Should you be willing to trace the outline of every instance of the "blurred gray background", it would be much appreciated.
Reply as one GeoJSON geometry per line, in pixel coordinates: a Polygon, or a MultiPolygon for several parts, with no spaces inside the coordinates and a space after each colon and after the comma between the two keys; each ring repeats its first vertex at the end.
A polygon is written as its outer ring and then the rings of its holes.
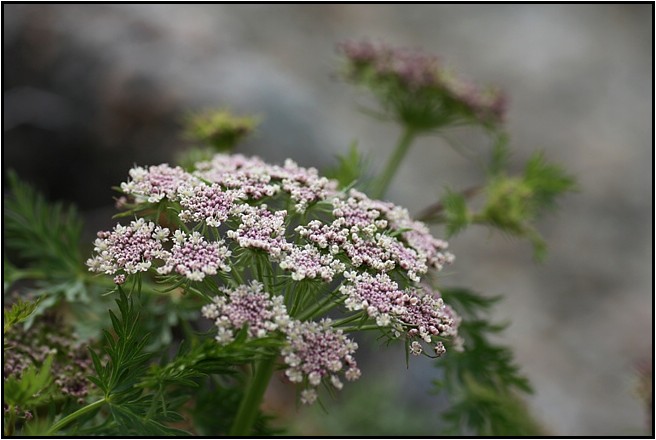
{"type": "MultiPolygon", "coordinates": [[[[162,5],[4,5],[3,15],[3,168],[12,168],[50,197],[77,203],[87,218],[89,233],[112,224],[112,187],[125,179],[129,166],[170,162],[182,144],[179,120],[189,110],[226,106],[239,113],[255,113],[264,119],[258,133],[240,150],[278,163],[291,156],[302,165],[325,168],[356,139],[378,169],[392,148],[399,129],[370,119],[355,109],[361,98],[353,88],[336,80],[335,43],[350,38],[381,38],[395,45],[423,48],[437,54],[471,80],[499,85],[511,96],[507,123],[518,166],[538,148],[579,178],[581,191],[563,199],[559,213],[540,222],[551,251],[545,265],[534,264],[528,243],[507,240],[484,229],[471,229],[450,241],[456,261],[442,280],[444,284],[463,284],[491,295],[504,294],[506,299],[497,309],[496,318],[512,322],[502,341],[513,346],[518,360],[537,389],[529,404],[548,432],[555,435],[628,435],[645,433],[645,409],[634,393],[636,362],[653,360],[653,257],[653,81],[653,5],[162,5]]],[[[388,197],[416,212],[437,199],[446,185],[462,189],[481,178],[474,164],[436,138],[426,137],[416,144],[401,169],[388,197]]],[[[415,359],[406,371],[403,350],[388,349],[364,362],[364,374],[399,385],[390,392],[401,393],[398,411],[424,411],[433,425],[435,398],[427,394],[434,371],[429,362],[415,359]]],[[[484,154],[489,148],[482,136],[467,130],[453,134],[472,151],[484,154]]],[[[321,433],[306,427],[304,433],[321,433]]]]}

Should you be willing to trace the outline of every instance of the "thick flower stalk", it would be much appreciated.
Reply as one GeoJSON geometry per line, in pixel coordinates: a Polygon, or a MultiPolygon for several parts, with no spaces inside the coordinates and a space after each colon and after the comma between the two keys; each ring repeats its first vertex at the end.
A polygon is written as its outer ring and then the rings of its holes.
{"type": "MultiPolygon", "coordinates": [[[[87,262],[90,270],[113,275],[118,285],[149,271],[168,283],[200,293],[206,302],[201,314],[215,323],[217,344],[231,344],[245,330],[247,339],[271,338],[278,341],[268,363],[259,365],[246,401],[258,401],[274,369],[272,363],[280,363],[288,380],[301,386],[300,399],[304,404],[316,401],[320,384],[336,389],[361,376],[354,355],[358,346],[348,334],[362,330],[380,330],[385,337],[404,340],[411,354],[434,353],[436,357],[445,353],[444,342],[451,341],[457,346],[458,317],[427,284],[427,275],[454,261],[445,241],[433,237],[425,224],[412,220],[405,209],[388,202],[375,200],[358,191],[340,192],[335,182],[320,176],[314,168],[302,168],[289,159],[281,166],[269,164],[256,157],[218,154],[209,160],[195,163],[192,172],[166,165],[132,168],[129,180],[121,185],[128,207],[137,218],[126,226],[118,225],[111,231],[99,232],[94,254],[87,262]]],[[[246,429],[253,416],[246,407],[237,417],[235,432],[246,429]]]]}

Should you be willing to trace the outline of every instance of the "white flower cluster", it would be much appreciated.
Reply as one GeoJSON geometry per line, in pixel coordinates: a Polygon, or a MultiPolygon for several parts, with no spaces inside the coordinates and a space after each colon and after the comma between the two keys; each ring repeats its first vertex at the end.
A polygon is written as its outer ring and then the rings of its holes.
{"type": "Polygon", "coordinates": [[[341,330],[331,327],[332,322],[328,318],[317,322],[296,322],[289,330],[287,336],[287,344],[281,352],[288,367],[285,373],[290,381],[296,383],[306,382],[308,386],[301,395],[302,402],[309,404],[314,402],[317,396],[316,389],[325,378],[329,378],[330,384],[340,391],[343,385],[338,376],[342,371],[345,378],[350,381],[358,379],[361,374],[356,362],[352,355],[358,347],[356,343],[346,337],[341,330]]]}
{"type": "Polygon", "coordinates": [[[254,339],[274,336],[276,332],[284,337],[286,342],[281,352],[287,367],[285,374],[291,382],[305,384],[301,397],[303,403],[312,404],[316,398],[316,388],[324,381],[340,391],[343,385],[338,376],[341,372],[348,381],[359,379],[360,373],[353,355],[358,345],[345,336],[341,330],[332,328],[330,320],[325,319],[318,323],[311,321],[302,322],[291,318],[288,314],[282,296],[271,296],[265,292],[261,283],[253,281],[248,285],[241,285],[234,289],[223,289],[224,296],[216,296],[210,304],[203,306],[201,315],[213,321],[218,329],[216,341],[223,345],[233,342],[236,333],[246,327],[249,339],[254,339]]]}
{"type": "Polygon", "coordinates": [[[201,313],[204,317],[213,320],[218,329],[216,340],[223,345],[234,341],[235,332],[247,325],[249,338],[262,338],[277,330],[285,331],[291,322],[284,303],[284,297],[275,295],[272,299],[269,294],[263,290],[263,284],[253,280],[249,285],[241,285],[234,289],[221,289],[225,296],[217,296],[213,298],[213,303],[203,306],[201,313]]]}
{"type": "Polygon", "coordinates": [[[285,219],[287,212],[283,210],[273,212],[269,210],[265,203],[256,207],[244,204],[237,210],[240,221],[240,225],[237,229],[227,231],[227,236],[235,241],[243,248],[255,248],[260,249],[269,254],[272,258],[277,259],[283,251],[291,250],[291,244],[286,241],[285,234],[285,219]]]}
{"type": "Polygon", "coordinates": [[[161,274],[167,274],[174,270],[178,273],[194,281],[202,281],[206,275],[216,275],[219,269],[225,272],[229,272],[232,268],[226,263],[232,252],[224,245],[224,240],[209,242],[196,230],[189,235],[177,229],[174,235],[174,244],[164,265],[156,270],[161,274]]]}
{"type": "Polygon", "coordinates": [[[192,176],[179,167],[171,167],[167,164],[164,164],[156,166],[152,166],[147,169],[139,166],[133,168],[128,172],[132,180],[121,184],[121,190],[125,193],[134,196],[137,202],[146,202],[155,203],[160,201],[165,197],[170,199],[175,198],[178,188],[183,184],[189,181],[194,180],[192,176]]]}
{"type": "Polygon", "coordinates": [[[128,274],[147,271],[151,266],[154,259],[167,259],[169,254],[163,246],[169,234],[169,230],[156,225],[152,222],[146,222],[143,218],[131,222],[129,226],[124,226],[117,224],[113,231],[109,232],[102,231],[97,234],[98,238],[94,241],[94,251],[96,255],[87,260],[87,264],[92,271],[114,274],[118,271],[122,271],[128,274]]]}
{"type": "Polygon", "coordinates": [[[301,280],[306,278],[311,279],[319,277],[324,281],[331,282],[335,275],[341,273],[346,269],[346,265],[334,257],[330,254],[322,253],[315,246],[308,244],[302,247],[298,246],[292,248],[281,260],[279,264],[282,269],[292,271],[292,279],[297,280],[301,280]]]}
{"type": "Polygon", "coordinates": [[[316,386],[324,380],[337,388],[342,388],[338,372],[351,381],[360,375],[352,356],[357,346],[343,334],[338,325],[328,320],[314,323],[332,306],[344,306],[349,314],[345,325],[361,317],[371,319],[389,335],[408,338],[410,353],[421,354],[423,344],[432,343],[438,356],[444,351],[442,339],[457,339],[458,318],[439,296],[422,285],[422,279],[430,269],[438,270],[453,261],[446,242],[432,236],[427,226],[410,218],[408,211],[391,203],[372,199],[359,191],[337,192],[335,182],[320,176],[315,168],[304,168],[289,159],[281,166],[268,164],[257,157],[218,154],[208,161],[196,163],[192,173],[166,164],[130,170],[130,180],[120,185],[126,197],[123,204],[153,221],[138,219],[125,226],[118,225],[111,231],[98,233],[93,256],[87,262],[90,270],[114,275],[116,284],[123,284],[128,276],[153,269],[159,274],[181,276],[192,282],[203,282],[208,277],[234,272],[235,281],[267,277],[233,289],[226,289],[203,309],[203,315],[216,322],[218,343],[229,343],[245,325],[250,338],[272,335],[285,338],[287,344],[283,352],[288,380],[305,384],[302,400],[310,403],[316,396],[316,386]],[[263,292],[263,280],[273,286],[270,292],[263,292]],[[324,293],[337,290],[328,297],[324,293]]]}

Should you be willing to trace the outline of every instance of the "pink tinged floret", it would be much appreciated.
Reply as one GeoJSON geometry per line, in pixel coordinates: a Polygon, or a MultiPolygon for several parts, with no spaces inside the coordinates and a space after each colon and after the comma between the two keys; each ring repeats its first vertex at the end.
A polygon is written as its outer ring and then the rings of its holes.
{"type": "Polygon", "coordinates": [[[239,154],[227,155],[229,154],[215,154],[210,161],[203,161],[195,163],[196,173],[207,180],[216,181],[211,177],[219,177],[223,174],[233,172],[243,168],[268,167],[266,163],[257,157],[249,157],[239,154]]]}
{"type": "MultiPolygon", "coordinates": [[[[155,259],[168,259],[168,252],[163,248],[162,243],[167,240],[169,232],[167,228],[162,228],[151,222],[146,222],[143,218],[131,222],[129,226],[123,226],[119,224],[111,231],[102,231],[97,233],[98,237],[94,243],[95,256],[86,261],[90,271],[101,272],[108,274],[113,274],[119,271],[129,274],[148,271],[155,259]]],[[[121,276],[114,281],[122,281],[121,276]]]]}
{"type": "Polygon", "coordinates": [[[198,232],[194,232],[188,235],[178,230],[175,234],[175,240],[169,256],[165,261],[165,265],[159,268],[158,272],[162,274],[167,274],[174,271],[193,281],[201,281],[208,275],[216,275],[219,269],[228,273],[231,269],[228,260],[232,252],[224,245],[223,240],[215,242],[207,242],[203,236],[198,232]]]}
{"type": "Polygon", "coordinates": [[[346,269],[345,265],[330,254],[326,253],[321,253],[315,246],[308,244],[303,247],[295,246],[281,258],[280,265],[281,268],[292,272],[292,279],[299,281],[306,278],[310,279],[319,278],[326,282],[332,281],[333,277],[346,269]]]}
{"type": "Polygon", "coordinates": [[[216,184],[209,186],[203,183],[194,186],[188,185],[181,186],[178,191],[181,206],[184,208],[179,215],[180,219],[185,222],[204,222],[209,226],[217,227],[227,220],[235,207],[235,203],[240,199],[245,197],[244,193],[239,190],[222,190],[220,186],[216,184]]]}
{"type": "Polygon", "coordinates": [[[389,209],[389,205],[384,202],[376,201],[369,199],[365,194],[353,189],[349,191],[349,197],[345,200],[338,198],[333,199],[333,215],[338,219],[343,219],[338,223],[349,228],[355,226],[367,232],[371,235],[379,229],[383,229],[387,227],[387,221],[381,217],[381,213],[389,209]]]}
{"type": "Polygon", "coordinates": [[[266,205],[261,205],[254,207],[247,205],[243,205],[241,211],[238,216],[242,222],[236,230],[227,231],[227,236],[232,239],[238,242],[239,246],[246,248],[252,248],[261,249],[268,253],[274,259],[279,258],[282,252],[287,251],[291,249],[291,244],[287,243],[285,239],[285,224],[286,210],[272,212],[268,210],[266,205]]]}
{"type": "Polygon", "coordinates": [[[389,250],[381,245],[380,234],[375,238],[366,237],[362,238],[359,234],[353,233],[349,242],[345,243],[342,247],[350,259],[353,266],[358,267],[364,264],[369,267],[378,271],[385,272],[392,270],[396,265],[389,250]]]}
{"type": "Polygon", "coordinates": [[[307,168],[299,167],[294,161],[287,159],[283,168],[278,170],[275,176],[282,179],[282,189],[289,194],[291,199],[296,202],[294,209],[298,212],[304,212],[310,204],[327,198],[336,194],[337,182],[320,176],[315,168],[307,168]]]}
{"type": "Polygon", "coordinates": [[[382,43],[376,44],[366,41],[359,42],[351,41],[342,44],[338,47],[346,57],[357,66],[370,66],[374,68],[377,75],[382,77],[393,76],[404,86],[413,91],[423,88],[437,85],[437,77],[438,61],[436,57],[417,51],[400,48],[395,48],[382,43]]]}
{"type": "Polygon", "coordinates": [[[223,289],[224,296],[216,296],[211,304],[203,306],[202,315],[206,318],[213,320],[218,329],[216,340],[223,345],[233,341],[236,333],[246,326],[249,339],[263,338],[278,330],[285,331],[290,321],[282,296],[271,296],[263,290],[263,285],[255,280],[248,285],[241,285],[234,289],[223,289]]]}
{"type": "Polygon", "coordinates": [[[503,120],[507,107],[507,97],[500,89],[491,87],[483,88],[471,82],[462,79],[448,71],[444,70],[439,73],[439,80],[443,88],[454,99],[460,102],[479,118],[483,119],[491,117],[497,120],[503,120]]]}
{"type": "Polygon", "coordinates": [[[159,202],[165,197],[171,200],[176,200],[178,188],[182,185],[196,179],[179,167],[171,167],[167,164],[162,164],[157,166],[150,166],[149,168],[137,167],[132,168],[129,172],[130,180],[121,184],[121,190],[125,193],[134,196],[137,202],[147,201],[153,203],[159,202]]]}
{"type": "Polygon", "coordinates": [[[296,228],[296,232],[308,241],[315,244],[322,249],[329,249],[332,254],[336,253],[340,251],[339,247],[348,241],[350,233],[349,229],[335,223],[329,224],[325,224],[318,220],[312,220],[305,226],[301,225],[296,228]]]}
{"type": "Polygon", "coordinates": [[[416,356],[420,355],[423,351],[423,349],[420,342],[416,341],[412,341],[409,348],[410,353],[416,356]]]}
{"type": "Polygon", "coordinates": [[[271,182],[271,178],[269,174],[263,173],[258,170],[254,171],[243,171],[239,171],[231,172],[222,174],[216,181],[226,187],[232,189],[238,189],[244,193],[249,199],[258,200],[267,197],[273,197],[280,189],[280,185],[271,182]]]}
{"type": "Polygon", "coordinates": [[[434,238],[430,233],[413,230],[403,234],[403,237],[408,243],[412,247],[416,250],[418,254],[426,259],[428,265],[438,270],[442,270],[445,265],[451,264],[454,260],[454,255],[446,251],[448,244],[446,241],[434,238]]]}
{"type": "MultiPolygon", "coordinates": [[[[356,232],[350,233],[350,240],[344,243],[340,246],[346,253],[354,267],[358,267],[364,264],[369,267],[378,271],[387,272],[398,266],[401,267],[412,281],[419,282],[421,275],[427,272],[426,258],[411,248],[407,247],[397,239],[388,235],[377,233],[373,237],[363,236],[356,232]]],[[[357,226],[350,229],[354,230],[358,231],[357,226]]]]}
{"type": "Polygon", "coordinates": [[[443,343],[444,342],[438,341],[434,348],[435,353],[437,357],[441,357],[442,355],[446,353],[446,349],[443,343]]]}
{"type": "Polygon", "coordinates": [[[425,274],[428,270],[426,262],[426,258],[421,255],[413,249],[405,246],[400,241],[393,237],[385,236],[381,236],[377,242],[388,251],[392,259],[405,271],[407,275],[413,282],[420,282],[420,275],[425,274]]]}
{"type": "Polygon", "coordinates": [[[421,289],[410,288],[403,290],[386,274],[378,274],[374,276],[367,273],[358,274],[354,272],[345,272],[345,278],[349,281],[340,288],[340,292],[347,296],[344,304],[350,310],[364,310],[370,317],[375,318],[378,326],[391,326],[397,330],[404,330],[411,339],[417,337],[430,344],[432,337],[440,336],[445,337],[456,337],[460,319],[451,308],[445,305],[437,293],[431,291],[427,288],[421,289]]]}
{"type": "Polygon", "coordinates": [[[398,284],[394,281],[385,273],[381,273],[374,275],[367,273],[346,272],[344,275],[348,282],[340,287],[340,292],[347,296],[344,303],[347,309],[356,311],[361,310],[365,311],[368,315],[376,320],[378,325],[383,326],[389,326],[392,322],[392,316],[399,316],[405,311],[404,306],[404,298],[408,296],[404,291],[400,290],[398,284]]]}
{"type": "Polygon", "coordinates": [[[405,305],[405,309],[400,318],[404,324],[411,327],[407,333],[409,337],[418,337],[429,344],[434,336],[453,337],[457,336],[457,332],[460,321],[460,319],[451,308],[445,305],[443,301],[436,292],[432,292],[428,288],[424,288],[423,291],[416,291],[411,295],[417,301],[408,301],[405,305]]]}
{"type": "Polygon", "coordinates": [[[229,189],[239,190],[246,197],[255,200],[273,196],[279,192],[280,185],[272,181],[271,171],[274,167],[255,157],[246,157],[242,155],[227,155],[217,154],[212,160],[198,163],[195,174],[204,179],[221,185],[229,189]]]}
{"type": "Polygon", "coordinates": [[[435,268],[437,270],[442,270],[445,265],[450,264],[454,261],[454,256],[450,253],[446,251],[448,248],[448,243],[443,240],[435,238],[430,232],[429,228],[422,222],[411,219],[406,209],[400,207],[396,207],[387,213],[387,217],[393,229],[403,230],[401,237],[409,246],[417,252],[418,257],[426,261],[427,266],[435,268]]]}
{"type": "Polygon", "coordinates": [[[338,48],[350,61],[358,63],[368,63],[374,61],[378,54],[378,47],[369,41],[347,41],[338,44],[338,48]]]}
{"type": "Polygon", "coordinates": [[[342,331],[331,327],[331,322],[328,318],[318,322],[295,322],[289,328],[286,341],[287,345],[283,348],[281,353],[288,367],[285,372],[289,380],[296,383],[305,382],[307,386],[306,392],[301,395],[303,403],[312,403],[316,398],[316,388],[326,379],[337,388],[341,388],[341,382],[337,376],[342,373],[347,380],[355,380],[361,375],[353,355],[357,348],[357,344],[345,336],[342,331]]]}
{"type": "Polygon", "coordinates": [[[441,66],[437,57],[416,50],[392,47],[383,43],[375,44],[368,41],[350,41],[340,44],[338,48],[352,65],[351,77],[357,81],[362,80],[360,76],[363,72],[370,71],[379,80],[393,80],[400,86],[411,93],[420,93],[426,91],[436,91],[463,106],[478,118],[502,120],[507,106],[506,96],[496,88],[482,88],[468,81],[463,80],[455,75],[448,69],[441,66]]]}
{"type": "Polygon", "coordinates": [[[291,200],[295,202],[294,209],[299,212],[304,212],[310,204],[327,198],[336,194],[337,182],[320,176],[315,168],[306,168],[298,166],[294,161],[287,159],[283,167],[270,165],[256,157],[216,155],[212,160],[198,163],[196,175],[204,179],[220,184],[226,188],[239,189],[250,199],[257,200],[277,194],[281,189],[290,195],[291,200]]]}
{"type": "Polygon", "coordinates": [[[411,90],[415,91],[423,88],[435,86],[437,83],[437,79],[435,73],[438,67],[438,61],[437,57],[423,53],[404,50],[396,50],[393,59],[388,68],[393,73],[399,77],[403,83],[407,85],[411,90]]]}

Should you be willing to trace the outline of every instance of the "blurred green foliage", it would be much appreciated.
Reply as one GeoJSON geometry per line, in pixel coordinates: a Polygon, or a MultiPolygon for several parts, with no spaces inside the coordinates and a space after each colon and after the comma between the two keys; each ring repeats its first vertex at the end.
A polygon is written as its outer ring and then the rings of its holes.
{"type": "Polygon", "coordinates": [[[455,309],[463,319],[458,332],[464,340],[464,349],[460,351],[452,349],[435,364],[444,376],[434,382],[437,392],[444,393],[449,401],[449,407],[442,415],[445,422],[444,434],[453,435],[465,433],[487,436],[526,436],[545,435],[540,426],[532,417],[520,396],[524,393],[532,393],[528,379],[522,374],[510,348],[496,343],[491,340],[504,329],[506,325],[492,324],[489,315],[493,306],[500,301],[501,297],[486,297],[468,289],[460,288],[442,288],[441,293],[446,303],[455,309]]]}
{"type": "Polygon", "coordinates": [[[409,405],[398,398],[402,394],[401,383],[387,373],[373,371],[340,393],[339,397],[322,402],[322,406],[299,408],[300,416],[290,421],[290,434],[304,436],[392,436],[406,437],[415,436],[434,436],[438,434],[436,427],[435,415],[425,407],[409,405]]]}
{"type": "Polygon", "coordinates": [[[257,118],[248,116],[244,117],[239,117],[226,110],[215,110],[212,109],[192,114],[185,120],[186,132],[189,137],[194,140],[212,148],[215,152],[225,152],[232,149],[247,136],[252,133],[259,123],[257,118]]]}
{"type": "Polygon", "coordinates": [[[20,298],[12,304],[10,309],[5,309],[3,312],[3,334],[6,334],[11,327],[29,318],[35,311],[40,301],[40,299],[33,301],[24,301],[20,298]]]}
{"type": "Polygon", "coordinates": [[[536,223],[543,215],[556,207],[558,198],[569,192],[577,190],[576,180],[561,167],[548,162],[542,152],[535,152],[527,162],[522,173],[518,175],[511,175],[509,171],[509,151],[507,134],[498,134],[487,169],[486,180],[482,185],[469,188],[461,192],[447,189],[439,202],[427,208],[419,217],[426,222],[444,225],[447,236],[454,236],[474,224],[487,226],[507,236],[528,239],[533,245],[535,260],[542,261],[546,255],[546,242],[537,230],[536,223]],[[480,207],[474,207],[474,201],[478,197],[480,207]]]}
{"type": "Polygon", "coordinates": [[[340,189],[356,186],[362,190],[368,189],[371,182],[371,178],[367,173],[369,166],[369,161],[362,154],[358,148],[357,142],[354,141],[350,146],[346,154],[337,156],[337,164],[331,168],[325,170],[323,174],[328,178],[333,179],[337,181],[340,189]]]}

